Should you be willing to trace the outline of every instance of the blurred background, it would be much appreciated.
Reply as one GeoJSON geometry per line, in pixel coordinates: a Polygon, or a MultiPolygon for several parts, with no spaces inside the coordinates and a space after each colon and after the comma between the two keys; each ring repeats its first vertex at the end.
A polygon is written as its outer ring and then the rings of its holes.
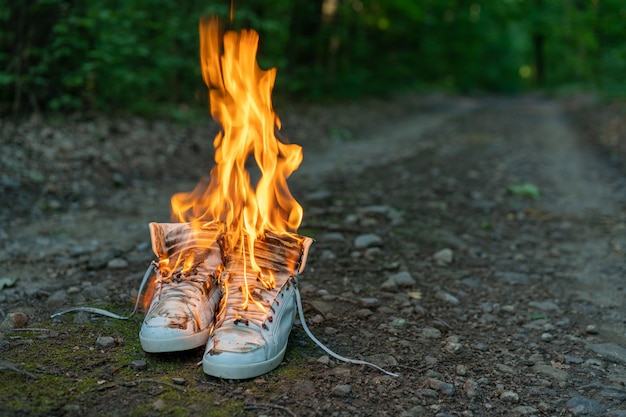
{"type": "MultiPolygon", "coordinates": [[[[593,91],[612,96],[626,96],[626,2],[621,0],[236,0],[232,29],[252,27],[261,34],[259,62],[263,68],[278,67],[276,93],[293,100],[327,100],[389,94],[401,91],[443,91],[453,93],[517,93],[538,90],[558,93],[593,91]]],[[[112,0],[0,0],[0,114],[15,114],[45,111],[127,111],[138,115],[206,108],[206,88],[203,84],[198,63],[198,19],[214,13],[228,20],[230,1],[112,0]]]]}

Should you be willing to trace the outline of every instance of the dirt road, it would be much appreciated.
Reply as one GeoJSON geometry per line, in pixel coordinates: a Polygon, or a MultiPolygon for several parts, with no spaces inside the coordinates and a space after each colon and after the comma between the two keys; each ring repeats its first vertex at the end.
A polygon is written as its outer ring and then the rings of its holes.
{"type": "Polygon", "coordinates": [[[287,134],[304,147],[305,161],[289,185],[304,207],[305,219],[299,233],[316,238],[300,283],[308,323],[323,342],[340,354],[372,361],[402,375],[398,378],[330,359],[308,339],[296,322],[284,362],[277,370],[251,381],[227,381],[207,377],[197,365],[203,350],[173,355],[144,354],[136,337],[142,315],[122,322],[81,313],[50,321],[49,313],[74,305],[102,306],[120,312],[129,311],[140,279],[151,258],[147,222],[168,220],[168,198],[175,192],[192,188],[211,152],[204,152],[216,127],[206,124],[189,126],[143,121],[80,120],[57,124],[32,119],[2,133],[2,199],[6,202],[0,213],[0,320],[0,415],[101,415],[506,416],[626,415],[626,306],[624,300],[626,229],[626,177],[582,131],[571,107],[587,105],[571,99],[559,101],[536,97],[462,99],[430,96],[336,106],[298,108],[282,119],[287,134]],[[361,248],[359,236],[375,236],[361,248]]]}

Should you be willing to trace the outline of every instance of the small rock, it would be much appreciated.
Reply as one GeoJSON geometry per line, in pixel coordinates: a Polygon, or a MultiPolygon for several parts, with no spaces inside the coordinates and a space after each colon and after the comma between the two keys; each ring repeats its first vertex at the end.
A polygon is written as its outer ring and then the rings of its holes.
{"type": "Polygon", "coordinates": [[[438,396],[438,394],[435,390],[427,388],[423,388],[419,390],[421,391],[420,392],[423,397],[432,398],[437,398],[438,396]]]}
{"type": "Polygon", "coordinates": [[[443,266],[450,264],[453,260],[454,254],[452,250],[448,248],[445,248],[435,253],[433,256],[434,259],[438,265],[443,266]]]}
{"type": "Polygon", "coordinates": [[[375,307],[379,305],[380,305],[380,301],[378,298],[372,297],[364,297],[359,300],[360,304],[365,307],[375,307]]]}
{"type": "Polygon", "coordinates": [[[542,334],[541,337],[542,340],[548,342],[552,341],[554,338],[552,334],[547,332],[546,332],[542,334]]]}
{"type": "Polygon", "coordinates": [[[83,289],[82,293],[87,299],[94,300],[102,300],[107,298],[110,292],[105,288],[99,285],[91,285],[83,289]]]}
{"type": "Polygon", "coordinates": [[[338,232],[329,232],[324,234],[320,237],[320,241],[336,242],[340,242],[344,240],[345,240],[345,236],[342,233],[338,232]]]}
{"type": "Polygon", "coordinates": [[[626,363],[626,348],[613,343],[602,343],[600,344],[591,344],[586,346],[586,348],[595,352],[605,358],[614,362],[622,363],[626,363]]]}
{"type": "Polygon", "coordinates": [[[441,300],[449,303],[454,305],[458,305],[460,303],[458,299],[454,296],[446,292],[442,291],[438,291],[436,294],[436,297],[441,300]]]}
{"type": "Polygon", "coordinates": [[[467,397],[472,398],[477,396],[479,392],[479,387],[477,382],[471,379],[469,379],[463,384],[463,389],[467,397]]]}
{"type": "Polygon", "coordinates": [[[391,292],[395,292],[398,290],[398,286],[396,282],[391,277],[381,284],[381,290],[391,292]]]}
{"type": "Polygon", "coordinates": [[[346,397],[350,395],[352,391],[352,386],[348,384],[344,385],[339,385],[332,389],[332,395],[338,397],[346,397]]]}
{"type": "Polygon", "coordinates": [[[433,378],[429,378],[425,380],[425,385],[430,388],[449,396],[451,396],[455,393],[455,389],[453,384],[449,383],[433,378]]]}
{"type": "Polygon", "coordinates": [[[423,357],[423,359],[426,365],[431,366],[435,365],[438,361],[435,357],[428,355],[427,355],[423,357]]]}
{"type": "Polygon", "coordinates": [[[510,391],[505,391],[501,393],[500,398],[503,401],[511,403],[517,403],[519,400],[519,396],[516,392],[510,391]]]}
{"type": "Polygon", "coordinates": [[[68,304],[70,298],[66,291],[62,290],[58,290],[54,292],[47,298],[46,303],[50,306],[55,306],[64,304],[68,304]]]}
{"type": "Polygon", "coordinates": [[[390,325],[393,327],[398,327],[396,328],[404,327],[408,324],[407,323],[406,319],[402,318],[395,318],[391,321],[390,325]]]}
{"type": "Polygon", "coordinates": [[[390,279],[393,279],[396,283],[397,285],[402,286],[410,286],[415,285],[416,281],[411,275],[409,272],[403,271],[404,272],[399,272],[390,276],[390,279]]]}
{"type": "Polygon", "coordinates": [[[511,285],[527,285],[531,283],[531,279],[529,275],[524,273],[515,272],[507,271],[502,272],[496,272],[495,277],[501,280],[505,283],[511,285]]]}
{"type": "Polygon", "coordinates": [[[464,376],[467,374],[468,370],[466,366],[462,364],[458,364],[456,367],[455,371],[458,376],[464,376]]]}
{"type": "Polygon", "coordinates": [[[96,343],[99,347],[106,348],[114,345],[116,342],[114,338],[109,336],[101,336],[97,338],[96,343]]]}
{"type": "Polygon", "coordinates": [[[540,373],[560,382],[566,382],[569,378],[569,374],[565,371],[546,364],[540,363],[536,363],[533,367],[534,371],[540,373]]]}
{"type": "Polygon", "coordinates": [[[378,235],[370,233],[366,234],[363,234],[356,237],[354,241],[354,247],[357,249],[365,249],[370,247],[381,246],[383,242],[382,238],[378,235]]]}
{"type": "Polygon", "coordinates": [[[332,251],[328,249],[324,249],[321,254],[320,258],[326,260],[334,260],[337,258],[336,254],[332,251]]]}
{"type": "Polygon", "coordinates": [[[587,416],[603,415],[606,413],[606,409],[603,405],[598,402],[594,400],[583,397],[573,397],[568,401],[566,405],[568,409],[573,415],[578,416],[580,415],[587,416]]]}
{"type": "Polygon", "coordinates": [[[546,300],[547,301],[532,301],[528,303],[529,306],[537,309],[543,311],[557,311],[560,309],[559,308],[554,302],[546,300]]]}
{"type": "Polygon", "coordinates": [[[422,331],[422,335],[427,338],[434,339],[441,338],[441,331],[438,329],[429,327],[427,328],[423,328],[422,331]]]}
{"type": "Polygon", "coordinates": [[[135,360],[131,362],[130,367],[135,370],[139,370],[147,368],[147,364],[146,360],[142,359],[138,360],[135,360]]]}
{"type": "Polygon", "coordinates": [[[121,258],[113,258],[107,262],[107,268],[114,269],[120,269],[128,267],[128,263],[125,259],[121,258]]]}
{"type": "Polygon", "coordinates": [[[184,385],[186,384],[186,380],[184,378],[178,377],[173,377],[172,380],[173,383],[177,385],[184,385]]]}
{"type": "Polygon", "coordinates": [[[529,406],[517,406],[519,407],[515,407],[512,411],[514,415],[518,415],[521,416],[537,414],[539,410],[533,407],[529,406]]]}
{"type": "Polygon", "coordinates": [[[593,335],[598,334],[598,330],[596,326],[592,324],[586,326],[585,331],[588,335],[589,334],[593,335]]]}
{"type": "Polygon", "coordinates": [[[25,313],[21,312],[8,313],[0,325],[0,330],[7,330],[11,329],[24,328],[27,326],[29,319],[25,313]]]}
{"type": "Polygon", "coordinates": [[[581,358],[565,354],[567,355],[563,355],[564,361],[567,364],[580,364],[584,362],[582,358],[581,358]]]}
{"type": "Polygon", "coordinates": [[[517,374],[517,371],[513,368],[504,364],[497,363],[495,366],[498,370],[504,373],[515,375],[517,374]]]}
{"type": "Polygon", "coordinates": [[[321,355],[317,360],[317,362],[323,365],[327,365],[326,366],[330,364],[330,357],[327,355],[321,355]]]}
{"type": "Polygon", "coordinates": [[[370,316],[374,314],[373,313],[372,310],[365,308],[367,309],[360,309],[355,312],[356,316],[360,318],[365,318],[370,316]]]}

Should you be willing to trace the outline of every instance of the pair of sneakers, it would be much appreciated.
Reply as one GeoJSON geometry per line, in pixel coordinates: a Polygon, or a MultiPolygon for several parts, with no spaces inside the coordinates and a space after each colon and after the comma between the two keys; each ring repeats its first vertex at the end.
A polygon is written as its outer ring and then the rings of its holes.
{"type": "Polygon", "coordinates": [[[253,260],[244,244],[233,246],[223,235],[220,223],[212,222],[198,226],[185,223],[150,223],[150,230],[153,251],[160,261],[154,264],[154,273],[146,297],[150,303],[139,334],[141,344],[144,351],[156,353],[182,351],[206,345],[202,362],[204,372],[212,376],[230,379],[247,379],[266,373],[277,367],[284,357],[297,306],[297,275],[303,271],[312,239],[292,234],[267,234],[255,241],[253,260]]]}

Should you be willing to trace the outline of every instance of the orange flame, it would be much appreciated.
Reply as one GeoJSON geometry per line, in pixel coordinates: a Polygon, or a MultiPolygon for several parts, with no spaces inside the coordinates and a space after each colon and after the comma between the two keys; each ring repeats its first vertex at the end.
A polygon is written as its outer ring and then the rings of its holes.
{"type": "Polygon", "coordinates": [[[253,29],[240,32],[228,31],[221,35],[217,18],[199,22],[200,36],[201,67],[204,80],[209,89],[210,110],[213,117],[221,126],[221,130],[214,140],[216,166],[212,170],[209,184],[199,183],[192,192],[175,194],[171,200],[173,221],[190,222],[196,228],[207,222],[218,221],[223,224],[230,248],[240,247],[241,256],[250,256],[251,265],[255,270],[261,271],[254,260],[254,240],[268,231],[276,233],[295,232],[302,221],[303,209],[288,190],[287,179],[298,167],[303,159],[300,145],[282,143],[275,137],[275,129],[280,129],[280,121],[272,108],[271,95],[276,75],[275,68],[265,71],[260,69],[256,61],[259,37],[253,29]],[[250,157],[254,158],[261,175],[254,187],[245,166],[250,157]]]}

